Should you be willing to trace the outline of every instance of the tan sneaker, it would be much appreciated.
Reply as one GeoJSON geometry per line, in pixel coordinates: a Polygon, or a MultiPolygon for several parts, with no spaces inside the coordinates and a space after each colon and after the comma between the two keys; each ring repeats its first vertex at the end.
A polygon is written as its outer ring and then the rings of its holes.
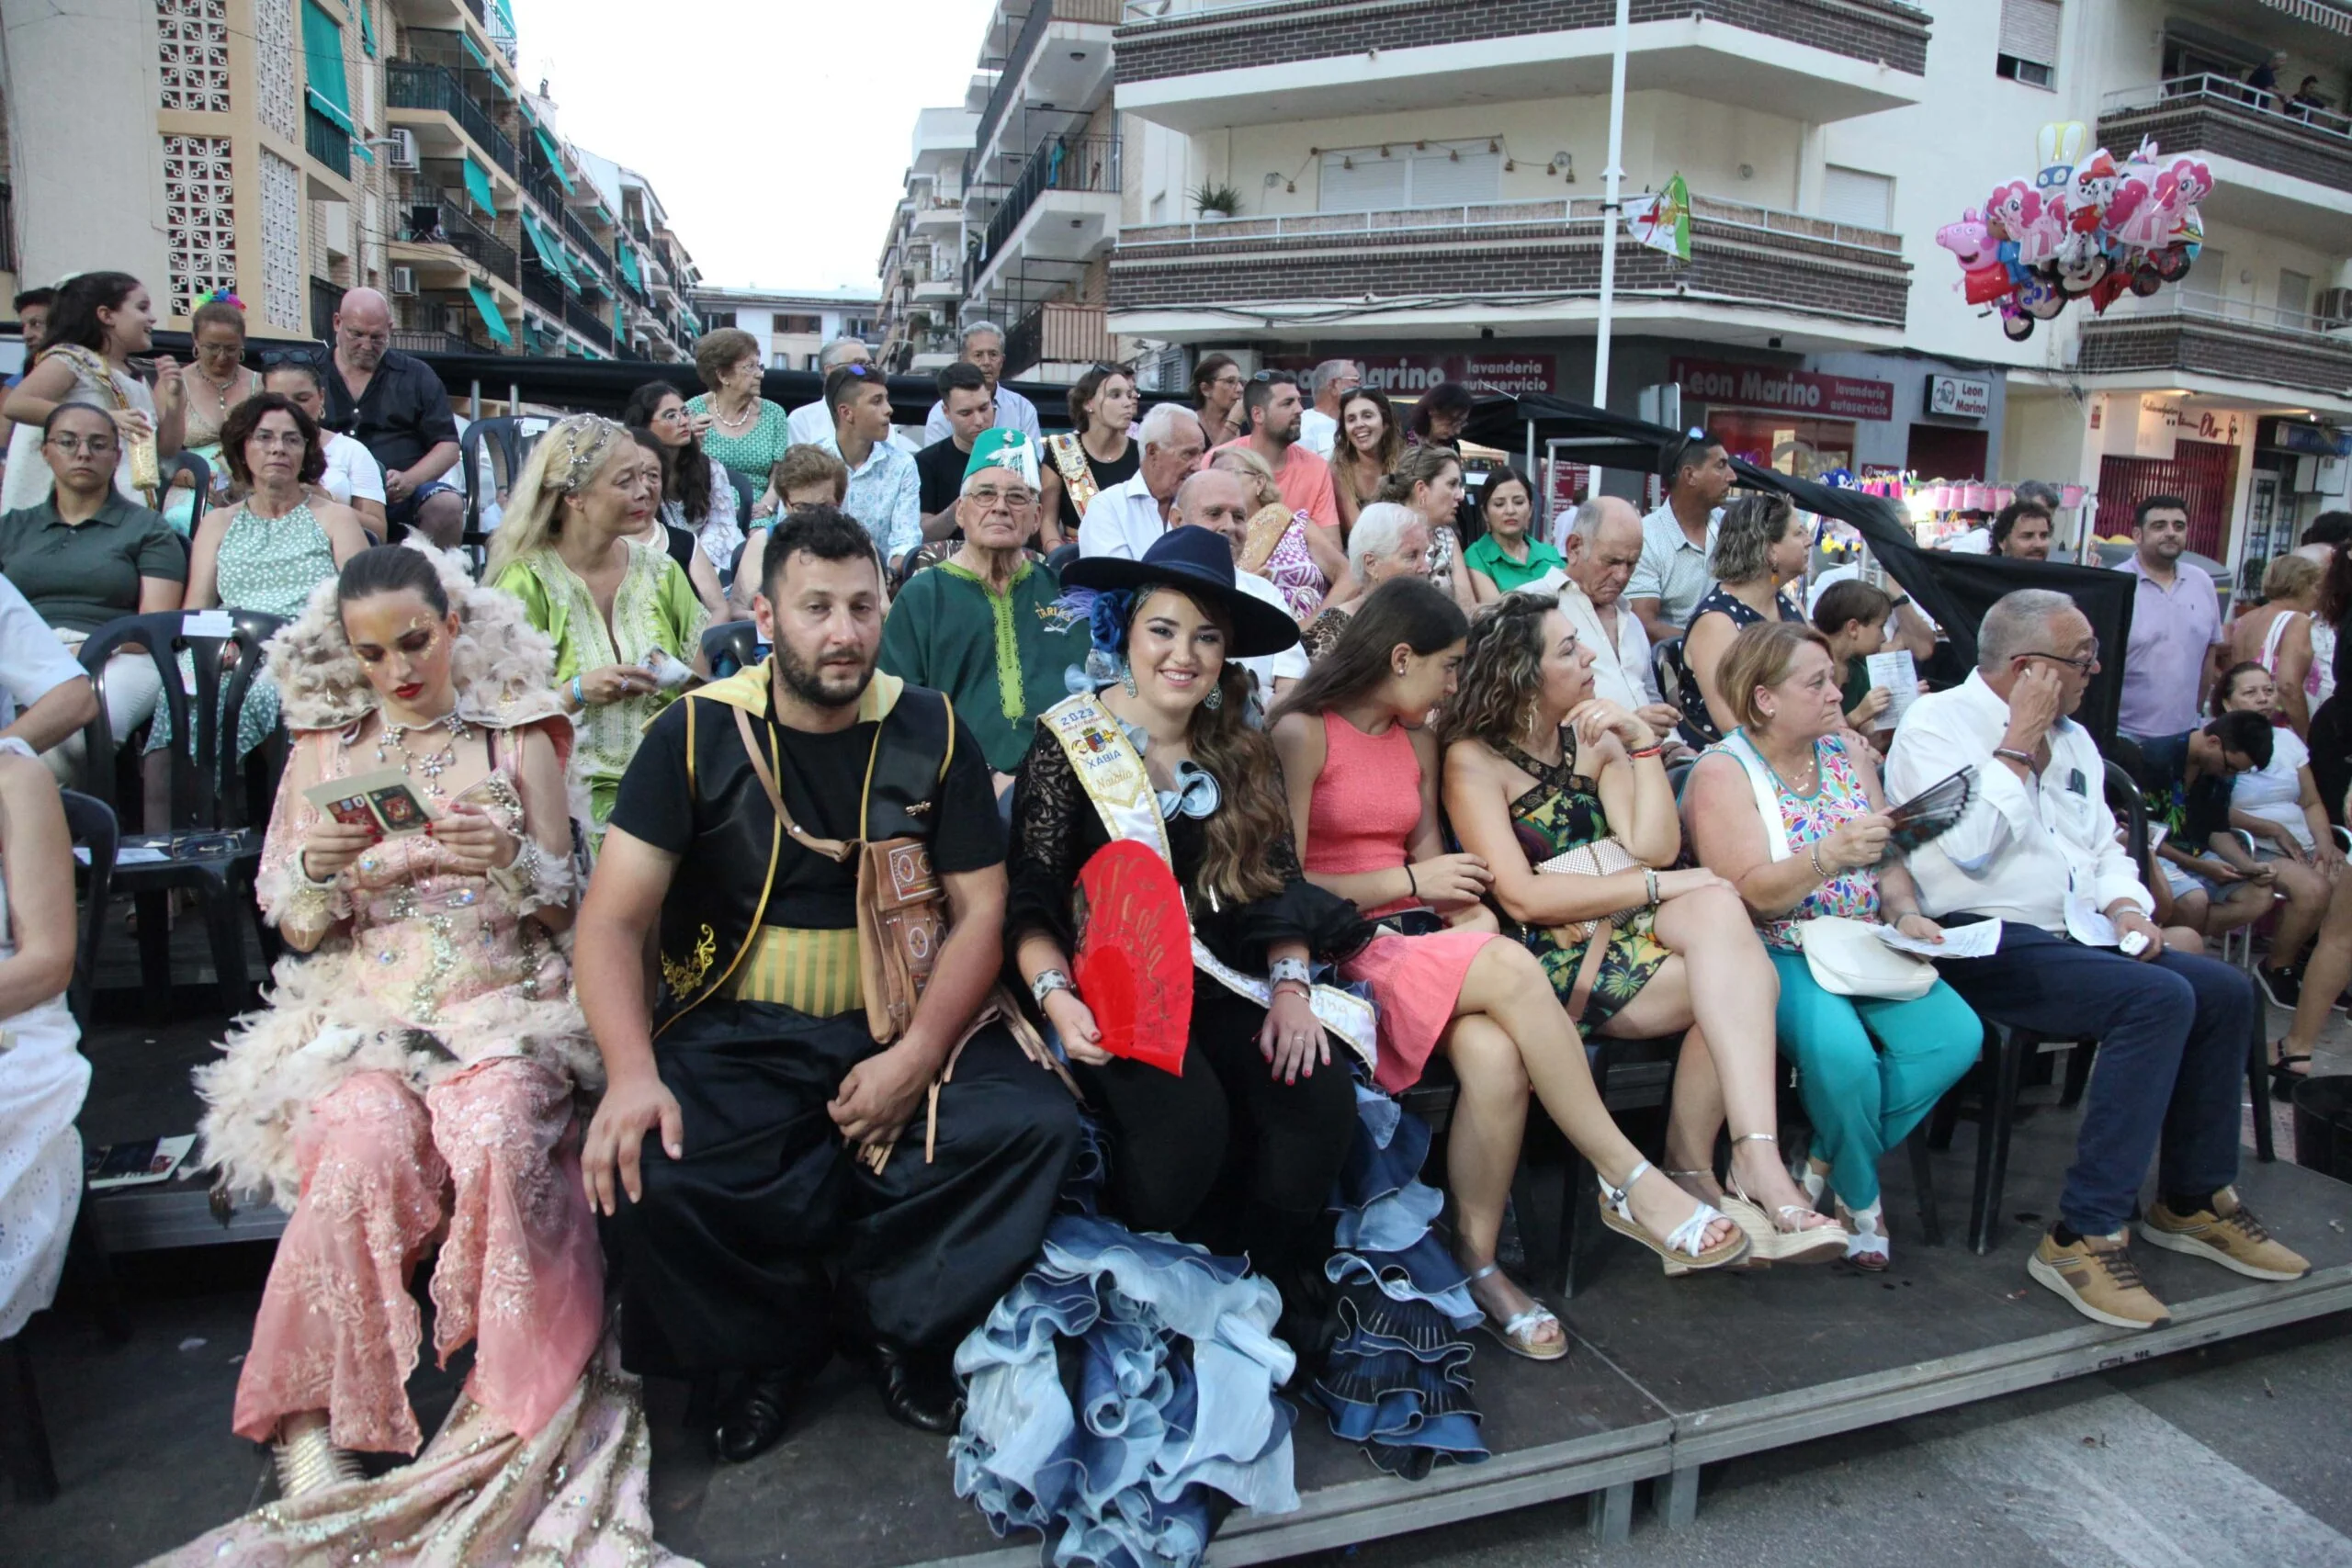
{"type": "Polygon", "coordinates": [[[2310,1271],[2310,1261],[2269,1237],[2264,1226],[2240,1201],[2232,1186],[2216,1192],[2211,1208],[2183,1216],[2158,1201],[2141,1223],[2141,1235],[2153,1245],[2214,1262],[2246,1276],[2264,1280],[2285,1281],[2301,1278],[2310,1271]]]}
{"type": "Polygon", "coordinates": [[[2071,1246],[2060,1247],[2052,1234],[2045,1232],[2028,1267],[2030,1276],[2061,1296],[2088,1318],[2109,1325],[2132,1329],[2161,1327],[2171,1322],[2167,1310],[2145,1287],[2129,1254],[2127,1232],[2120,1230],[2109,1236],[2084,1236],[2071,1246]]]}

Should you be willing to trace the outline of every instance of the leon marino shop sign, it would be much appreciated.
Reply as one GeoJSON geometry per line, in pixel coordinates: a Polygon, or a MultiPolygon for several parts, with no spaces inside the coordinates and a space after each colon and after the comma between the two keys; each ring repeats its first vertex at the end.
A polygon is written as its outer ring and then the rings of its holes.
{"type": "Polygon", "coordinates": [[[1686,400],[1713,406],[1743,407],[1850,421],[1881,422],[1893,420],[1894,387],[1893,383],[1770,367],[1676,358],[1670,362],[1669,372],[1686,400]]]}

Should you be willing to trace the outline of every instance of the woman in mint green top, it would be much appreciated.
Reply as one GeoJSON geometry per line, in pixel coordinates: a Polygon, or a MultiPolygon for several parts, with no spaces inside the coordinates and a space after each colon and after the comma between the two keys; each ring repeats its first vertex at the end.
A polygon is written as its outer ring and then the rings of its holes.
{"type": "Polygon", "coordinates": [[[792,443],[785,408],[760,396],[763,374],[757,339],[737,328],[723,328],[706,334],[695,344],[695,359],[697,373],[708,391],[685,402],[686,411],[699,428],[702,450],[734,473],[747,479],[757,496],[752,518],[763,521],[775,512],[778,499],[770,483],[772,468],[792,443]]]}
{"type": "Polygon", "coordinates": [[[1485,533],[1463,552],[1477,604],[1487,604],[1539,579],[1555,569],[1565,570],[1565,558],[1552,547],[1529,536],[1535,512],[1531,481],[1514,467],[1507,466],[1494,472],[1487,481],[1482,509],[1485,533]]]}
{"type": "Polygon", "coordinates": [[[598,841],[646,722],[673,700],[678,691],[648,665],[657,649],[678,668],[694,664],[708,615],[687,577],[665,551],[636,541],[659,509],[662,479],[659,459],[614,421],[579,414],[561,421],[535,446],[492,541],[486,580],[520,601],[530,622],[554,643],[556,687],[578,728],[570,770],[589,795],[594,836],[598,841]]]}

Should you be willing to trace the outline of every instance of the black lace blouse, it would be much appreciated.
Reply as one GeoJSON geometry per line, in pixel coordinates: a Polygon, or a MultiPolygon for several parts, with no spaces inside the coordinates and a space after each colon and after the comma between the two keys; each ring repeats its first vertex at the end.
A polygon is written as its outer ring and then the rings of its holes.
{"type": "MultiPolygon", "coordinates": [[[[1041,722],[1014,787],[1008,873],[1007,931],[1009,951],[1031,934],[1050,934],[1069,954],[1077,952],[1072,907],[1079,871],[1111,838],[1077,779],[1062,745],[1041,722]]],[[[1175,874],[1186,896],[1195,931],[1216,957],[1246,974],[1265,974],[1268,946],[1289,941],[1302,942],[1317,960],[1340,961],[1358,952],[1375,933],[1352,904],[1306,882],[1287,831],[1267,847],[1266,862],[1284,881],[1280,894],[1240,906],[1226,899],[1216,908],[1198,882],[1206,852],[1206,821],[1179,814],[1167,829],[1175,874]]]]}

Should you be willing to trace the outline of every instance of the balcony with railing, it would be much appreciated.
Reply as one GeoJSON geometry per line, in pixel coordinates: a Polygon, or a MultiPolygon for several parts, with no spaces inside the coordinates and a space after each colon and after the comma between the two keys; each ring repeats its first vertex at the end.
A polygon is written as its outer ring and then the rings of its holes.
{"type": "Polygon", "coordinates": [[[526,299],[553,316],[560,317],[567,302],[567,292],[560,279],[547,270],[535,254],[525,254],[521,260],[520,277],[521,291],[526,299]]]}
{"type": "Polygon", "coordinates": [[[518,170],[515,144],[492,122],[490,112],[461,86],[457,77],[443,66],[397,59],[387,63],[387,103],[391,122],[430,131],[434,122],[416,120],[417,112],[445,114],[490,162],[512,176],[518,170]]]}
{"type": "Polygon", "coordinates": [[[535,159],[526,158],[519,173],[520,181],[525,190],[551,220],[564,211],[564,191],[560,182],[551,172],[540,166],[535,159]]]}
{"type": "MultiPolygon", "coordinates": [[[[1203,220],[1124,229],[1109,265],[1109,302],[1114,329],[1127,336],[1235,310],[1261,315],[1326,303],[1368,313],[1384,299],[1413,300],[1432,321],[1447,296],[1458,297],[1464,321],[1508,310],[1519,331],[1573,330],[1596,314],[1604,214],[1598,197],[1203,220]]],[[[1898,234],[1694,194],[1690,263],[1621,241],[1614,288],[1618,331],[1634,320],[1685,326],[1713,320],[1801,333],[1820,322],[1831,342],[1897,343],[1905,322],[1910,272],[1898,234]]]]}
{"type": "Polygon", "coordinates": [[[962,160],[964,185],[968,189],[976,173],[989,160],[998,131],[1017,119],[1015,112],[1023,102],[1049,103],[1066,110],[1091,107],[1082,100],[1106,86],[1110,59],[1108,30],[1122,19],[1122,0],[1034,0],[1004,57],[1001,70],[974,128],[971,152],[962,160]],[[1104,28],[1100,38],[1078,39],[1058,57],[1039,58],[1043,43],[1056,22],[1104,28]]]}
{"type": "Polygon", "coordinates": [[[461,200],[440,187],[420,182],[413,184],[398,215],[398,240],[410,244],[447,246],[476,262],[495,277],[511,282],[516,276],[517,259],[514,250],[468,213],[461,200]]]}
{"type": "Polygon", "coordinates": [[[565,207],[560,213],[563,232],[580,253],[584,255],[608,278],[618,271],[608,242],[599,240],[584,221],[571,209],[565,207]]]}
{"type": "MultiPolygon", "coordinates": [[[[1610,92],[1615,0],[1336,0],[1306,6],[1282,0],[1127,0],[1115,42],[1118,107],[1190,134],[1229,126],[1295,121],[1363,113],[1375,85],[1383,110],[1430,108],[1475,102],[1576,97],[1610,92]]],[[[1901,107],[1922,99],[1931,16],[1905,0],[1631,0],[1627,89],[1666,91],[1820,123],[1901,107]]]]}
{"type": "Polygon", "coordinates": [[[991,275],[1025,258],[1064,264],[1083,262],[1115,236],[1121,189],[1121,144],[1118,137],[1052,137],[1040,143],[1024,162],[987,226],[980,247],[968,261],[967,293],[984,294],[991,275]]]}
{"type": "Polygon", "coordinates": [[[567,325],[584,339],[609,354],[613,351],[614,338],[610,321],[575,297],[566,299],[563,314],[567,325]]]}
{"type": "Polygon", "coordinates": [[[2076,375],[2156,375],[2168,387],[2199,376],[2262,387],[2352,399],[2352,322],[2330,330],[2305,312],[2254,305],[2184,286],[2144,299],[2122,301],[2106,314],[2082,321],[2076,375]]]}
{"type": "MultiPolygon", "coordinates": [[[[2120,156],[2150,136],[2163,151],[2166,167],[2175,155],[2198,154],[2208,160],[2227,160],[2335,193],[2320,198],[2330,209],[2352,212],[2352,117],[2318,104],[2300,105],[2279,93],[2263,93],[2233,77],[2197,73],[2110,93],[2104,97],[2098,123],[2098,138],[2120,156]]],[[[2222,171],[2216,171],[2218,186],[2233,183],[2222,171]]]]}
{"type": "Polygon", "coordinates": [[[488,343],[478,344],[456,333],[435,331],[396,329],[390,333],[390,347],[402,352],[418,355],[482,355],[496,352],[488,343]]]}
{"type": "Polygon", "coordinates": [[[1010,327],[1005,341],[1004,374],[1015,380],[1042,364],[1079,364],[1111,363],[1115,355],[1116,343],[1107,325],[1107,307],[1048,301],[1031,310],[1010,327]]]}
{"type": "Polygon", "coordinates": [[[306,104],[304,107],[305,151],[311,161],[337,178],[349,180],[352,151],[351,138],[344,129],[314,107],[306,104]]]}

